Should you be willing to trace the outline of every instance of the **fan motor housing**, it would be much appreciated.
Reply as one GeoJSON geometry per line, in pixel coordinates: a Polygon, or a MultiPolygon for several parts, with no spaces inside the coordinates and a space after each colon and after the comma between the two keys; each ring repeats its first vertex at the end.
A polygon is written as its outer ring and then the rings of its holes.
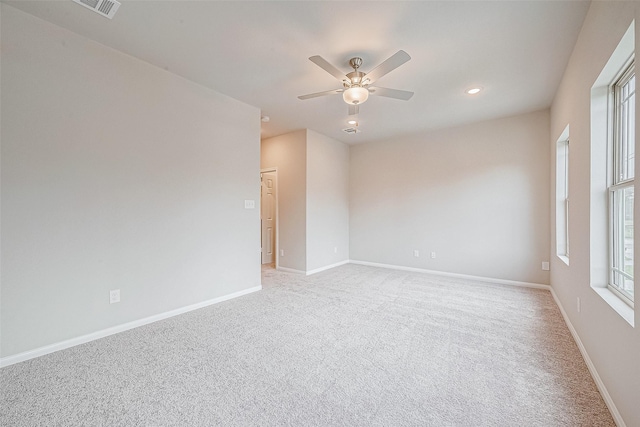
{"type": "Polygon", "coordinates": [[[347,74],[346,77],[349,78],[350,82],[345,82],[343,87],[348,88],[354,86],[360,86],[366,74],[362,72],[358,71],[354,71],[347,74]]]}

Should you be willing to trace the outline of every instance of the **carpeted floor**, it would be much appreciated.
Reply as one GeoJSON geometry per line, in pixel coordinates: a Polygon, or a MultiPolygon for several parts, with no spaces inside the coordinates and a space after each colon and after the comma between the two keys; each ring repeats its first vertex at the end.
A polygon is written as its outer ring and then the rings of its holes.
{"type": "Polygon", "coordinates": [[[0,373],[0,426],[471,426],[611,426],[615,425],[549,292],[347,264],[309,277],[264,269],[262,291],[2,369],[0,373]]]}

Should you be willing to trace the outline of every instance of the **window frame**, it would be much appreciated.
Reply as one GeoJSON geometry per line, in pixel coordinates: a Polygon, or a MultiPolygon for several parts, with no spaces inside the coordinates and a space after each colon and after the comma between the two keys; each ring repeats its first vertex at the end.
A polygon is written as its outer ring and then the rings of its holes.
{"type": "Polygon", "coordinates": [[[569,144],[570,140],[566,139],[563,144],[564,146],[564,163],[565,161],[564,170],[564,206],[565,228],[565,234],[564,257],[565,255],[568,259],[570,255],[569,224],[569,144]]]}
{"type": "Polygon", "coordinates": [[[569,136],[569,127],[568,124],[556,144],[556,255],[568,266],[570,253],[569,240],[569,150],[570,139],[569,136]]]}
{"type": "MultiPolygon", "coordinates": [[[[608,189],[609,270],[607,288],[628,305],[634,308],[635,281],[633,276],[619,268],[624,265],[625,215],[625,190],[635,187],[635,166],[633,170],[633,175],[629,176],[628,158],[627,154],[629,129],[635,133],[635,116],[627,116],[623,113],[623,109],[630,105],[630,100],[635,101],[635,63],[633,55],[625,64],[610,86],[611,102],[611,119],[612,127],[610,135],[612,160],[611,165],[610,183],[608,189]],[[622,286],[618,285],[617,276],[633,281],[634,292],[630,293],[622,286]],[[626,85],[634,78],[634,90],[620,102],[621,93],[626,85]],[[632,121],[627,121],[631,117],[632,121]]],[[[632,161],[635,157],[635,139],[634,142],[634,155],[632,161]]],[[[633,254],[632,265],[635,260],[633,254]]],[[[633,211],[631,217],[633,222],[633,211]]]]}

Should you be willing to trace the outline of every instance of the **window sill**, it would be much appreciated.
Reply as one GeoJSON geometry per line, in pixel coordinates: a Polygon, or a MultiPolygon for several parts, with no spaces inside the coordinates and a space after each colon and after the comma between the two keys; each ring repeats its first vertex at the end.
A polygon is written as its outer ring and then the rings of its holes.
{"type": "Polygon", "coordinates": [[[569,266],[569,258],[567,256],[563,255],[557,255],[558,258],[568,266],[569,266]]]}
{"type": "Polygon", "coordinates": [[[593,290],[615,311],[628,323],[633,327],[635,327],[634,322],[634,309],[629,306],[610,290],[606,288],[600,287],[592,287],[593,290]]]}

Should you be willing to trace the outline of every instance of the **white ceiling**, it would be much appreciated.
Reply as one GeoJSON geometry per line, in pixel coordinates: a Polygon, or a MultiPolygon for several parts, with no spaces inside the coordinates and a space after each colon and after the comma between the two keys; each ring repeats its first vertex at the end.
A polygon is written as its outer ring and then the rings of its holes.
{"type": "Polygon", "coordinates": [[[307,127],[346,143],[359,143],[538,110],[550,105],[589,6],[589,1],[419,1],[405,2],[283,1],[183,1],[125,0],[112,21],[68,0],[62,1],[4,1],[11,5],[101,43],[259,108],[272,119],[262,125],[264,138],[307,127]],[[346,73],[349,59],[355,55],[363,58],[362,71],[367,72],[400,49],[405,50],[413,59],[376,82],[379,86],[414,91],[414,97],[407,102],[383,97],[372,97],[360,107],[360,134],[348,135],[341,131],[347,127],[347,106],[338,95],[301,101],[296,96],[341,87],[335,78],[308,60],[309,56],[320,55],[346,73]],[[463,90],[475,85],[485,87],[482,93],[472,97],[463,90]]]}

